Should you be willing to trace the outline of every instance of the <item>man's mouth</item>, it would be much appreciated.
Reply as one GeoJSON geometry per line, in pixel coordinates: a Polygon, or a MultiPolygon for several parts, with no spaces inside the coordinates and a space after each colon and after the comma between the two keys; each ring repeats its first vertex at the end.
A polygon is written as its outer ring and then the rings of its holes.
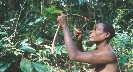
{"type": "Polygon", "coordinates": [[[89,37],[93,37],[92,33],[91,35],[90,33],[89,37]]]}
{"type": "Polygon", "coordinates": [[[89,38],[90,38],[94,37],[90,35],[89,38]]]}

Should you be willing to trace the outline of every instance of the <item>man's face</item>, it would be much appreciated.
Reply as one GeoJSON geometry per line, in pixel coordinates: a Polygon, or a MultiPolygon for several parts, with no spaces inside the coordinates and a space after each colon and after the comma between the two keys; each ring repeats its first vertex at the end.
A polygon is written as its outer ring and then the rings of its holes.
{"type": "Polygon", "coordinates": [[[107,37],[107,33],[103,30],[104,28],[102,23],[97,23],[94,27],[92,31],[91,31],[89,36],[89,40],[93,42],[99,42],[104,41],[107,37]]]}

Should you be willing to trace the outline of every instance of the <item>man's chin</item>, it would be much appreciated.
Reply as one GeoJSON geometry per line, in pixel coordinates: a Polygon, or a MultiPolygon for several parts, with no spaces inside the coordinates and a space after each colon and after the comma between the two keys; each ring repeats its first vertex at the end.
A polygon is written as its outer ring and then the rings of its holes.
{"type": "Polygon", "coordinates": [[[89,39],[90,42],[96,43],[98,41],[96,41],[89,39]]]}
{"type": "Polygon", "coordinates": [[[90,42],[94,42],[94,40],[90,39],[89,40],[90,42]]]}

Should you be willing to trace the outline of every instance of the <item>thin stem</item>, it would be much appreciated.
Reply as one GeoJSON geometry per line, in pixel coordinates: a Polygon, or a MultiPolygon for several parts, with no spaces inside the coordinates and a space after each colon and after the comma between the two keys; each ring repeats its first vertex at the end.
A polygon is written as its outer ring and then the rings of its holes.
{"type": "Polygon", "coordinates": [[[52,41],[52,46],[51,51],[53,55],[54,53],[54,48],[55,40],[57,36],[60,26],[61,25],[59,25],[54,36],[53,43],[52,41]]]}

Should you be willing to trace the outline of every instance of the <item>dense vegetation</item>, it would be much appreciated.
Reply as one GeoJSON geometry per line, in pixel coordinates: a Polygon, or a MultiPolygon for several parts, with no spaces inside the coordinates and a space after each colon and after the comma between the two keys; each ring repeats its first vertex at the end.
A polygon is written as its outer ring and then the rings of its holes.
{"type": "MultiPolygon", "coordinates": [[[[120,70],[123,72],[133,72],[133,1],[131,0],[0,0],[0,72],[51,72],[61,71],[59,72],[64,72],[68,71],[69,72],[73,71],[86,72],[88,69],[88,65],[90,64],[79,62],[69,60],[68,54],[65,47],[63,37],[62,31],[60,28],[58,35],[56,39],[54,54],[51,53],[51,46],[54,35],[58,26],[56,22],[56,19],[58,15],[57,12],[62,12],[66,14],[76,14],[81,15],[88,18],[89,22],[87,21],[83,18],[76,16],[68,16],[68,23],[70,30],[70,31],[72,35],[72,31],[76,28],[79,28],[83,30],[84,37],[83,42],[83,47],[86,51],[95,47],[95,44],[92,43],[88,41],[88,36],[89,32],[92,28],[97,22],[105,21],[111,23],[114,27],[116,31],[116,36],[111,40],[110,44],[111,44],[118,55],[119,64],[120,66],[120,70]]],[[[73,40],[75,40],[74,37],[73,40]]]]}

